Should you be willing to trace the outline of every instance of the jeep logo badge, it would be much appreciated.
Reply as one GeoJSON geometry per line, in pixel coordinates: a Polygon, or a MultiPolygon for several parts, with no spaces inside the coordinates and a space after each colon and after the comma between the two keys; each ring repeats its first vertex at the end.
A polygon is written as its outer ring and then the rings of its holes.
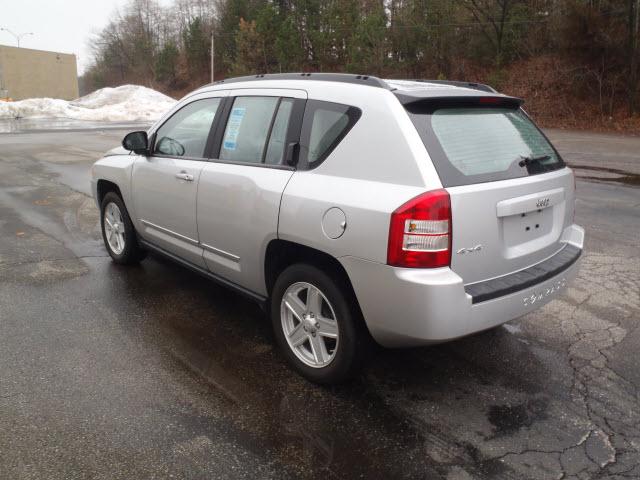
{"type": "Polygon", "coordinates": [[[550,199],[548,198],[544,198],[542,199],[538,199],[536,205],[537,208],[544,208],[550,205],[550,199]]]}

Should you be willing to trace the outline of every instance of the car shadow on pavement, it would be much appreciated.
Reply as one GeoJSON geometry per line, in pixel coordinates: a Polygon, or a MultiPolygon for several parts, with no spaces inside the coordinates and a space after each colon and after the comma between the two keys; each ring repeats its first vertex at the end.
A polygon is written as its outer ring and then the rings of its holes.
{"type": "MultiPolygon", "coordinates": [[[[189,271],[162,259],[151,257],[138,267],[128,268],[110,265],[110,274],[117,278],[105,300],[121,309],[120,326],[139,342],[145,351],[155,351],[168,369],[184,369],[193,380],[187,388],[199,390],[212,401],[224,404],[226,426],[245,447],[264,454],[294,476],[315,476],[322,471],[328,474],[388,478],[443,475],[452,465],[465,466],[470,473],[507,475],[501,463],[483,457],[468,439],[458,438],[436,412],[425,417],[424,412],[410,410],[449,405],[446,415],[457,415],[470,424],[491,423],[488,437],[508,434],[544,416],[545,404],[543,390],[545,372],[527,346],[500,328],[444,345],[404,350],[378,350],[362,376],[345,385],[324,387],[311,384],[290,370],[276,349],[266,315],[252,302],[189,271]],[[523,404],[502,407],[499,399],[479,398],[474,392],[491,386],[520,391],[533,400],[523,404]]],[[[220,418],[180,411],[180,418],[206,437],[220,418]]]]}

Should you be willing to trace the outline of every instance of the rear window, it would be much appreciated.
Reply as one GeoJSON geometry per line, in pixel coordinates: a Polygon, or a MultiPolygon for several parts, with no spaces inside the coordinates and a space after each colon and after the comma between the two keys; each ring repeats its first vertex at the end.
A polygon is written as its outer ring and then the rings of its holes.
{"type": "Polygon", "coordinates": [[[436,108],[431,111],[408,112],[425,143],[444,186],[454,186],[516,178],[542,173],[562,168],[564,164],[556,151],[542,133],[522,110],[499,108],[436,108]]]}

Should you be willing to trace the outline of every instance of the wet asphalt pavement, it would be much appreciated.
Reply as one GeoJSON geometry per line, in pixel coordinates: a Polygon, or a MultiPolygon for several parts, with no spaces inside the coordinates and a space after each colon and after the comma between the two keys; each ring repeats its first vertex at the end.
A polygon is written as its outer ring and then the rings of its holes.
{"type": "Polygon", "coordinates": [[[119,142],[124,130],[95,130],[0,134],[0,478],[22,479],[245,478],[352,478],[539,479],[640,478],[640,257],[640,138],[553,131],[548,133],[579,175],[576,221],[587,229],[587,245],[579,278],[567,291],[542,309],[495,330],[436,347],[378,352],[363,376],[347,386],[325,388],[312,385],[291,372],[274,348],[268,321],[256,305],[169,262],[151,257],[135,268],[112,265],[100,241],[97,210],[88,192],[89,166],[101,153],[119,142]]]}

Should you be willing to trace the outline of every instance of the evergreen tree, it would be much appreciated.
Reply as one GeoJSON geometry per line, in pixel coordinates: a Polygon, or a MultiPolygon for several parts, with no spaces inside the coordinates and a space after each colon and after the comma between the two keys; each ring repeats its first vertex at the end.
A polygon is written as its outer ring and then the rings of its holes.
{"type": "Polygon", "coordinates": [[[177,74],[177,68],[179,57],[179,51],[177,45],[172,41],[167,41],[157,56],[155,68],[156,75],[156,79],[160,82],[171,87],[175,83],[177,74]]]}
{"type": "Polygon", "coordinates": [[[384,68],[387,61],[387,54],[386,27],[387,19],[383,2],[380,0],[373,0],[365,4],[361,14],[361,19],[355,30],[351,45],[351,62],[349,66],[349,70],[373,74],[384,75],[384,68]]]}
{"type": "Polygon", "coordinates": [[[236,35],[236,56],[235,61],[232,66],[233,75],[244,75],[260,73],[264,73],[265,69],[265,55],[264,46],[256,29],[256,21],[246,21],[241,18],[240,21],[239,29],[236,35]]]}
{"type": "Polygon", "coordinates": [[[209,55],[210,45],[210,41],[209,37],[205,32],[203,22],[200,17],[196,17],[188,25],[186,29],[183,33],[183,42],[189,77],[200,82],[207,78],[208,68],[210,59],[209,55]]]}
{"type": "Polygon", "coordinates": [[[629,110],[636,111],[640,85],[639,0],[373,0],[165,0],[162,5],[156,0],[130,0],[94,39],[94,62],[85,75],[84,84],[97,87],[127,83],[139,83],[175,91],[200,85],[209,79],[211,31],[215,34],[217,78],[231,75],[294,71],[346,71],[404,78],[444,78],[488,81],[497,85],[508,81],[507,69],[513,61],[539,56],[560,57],[557,64],[566,64],[571,91],[585,99],[596,98],[603,116],[613,112],[616,101],[625,98],[629,110]]]}

